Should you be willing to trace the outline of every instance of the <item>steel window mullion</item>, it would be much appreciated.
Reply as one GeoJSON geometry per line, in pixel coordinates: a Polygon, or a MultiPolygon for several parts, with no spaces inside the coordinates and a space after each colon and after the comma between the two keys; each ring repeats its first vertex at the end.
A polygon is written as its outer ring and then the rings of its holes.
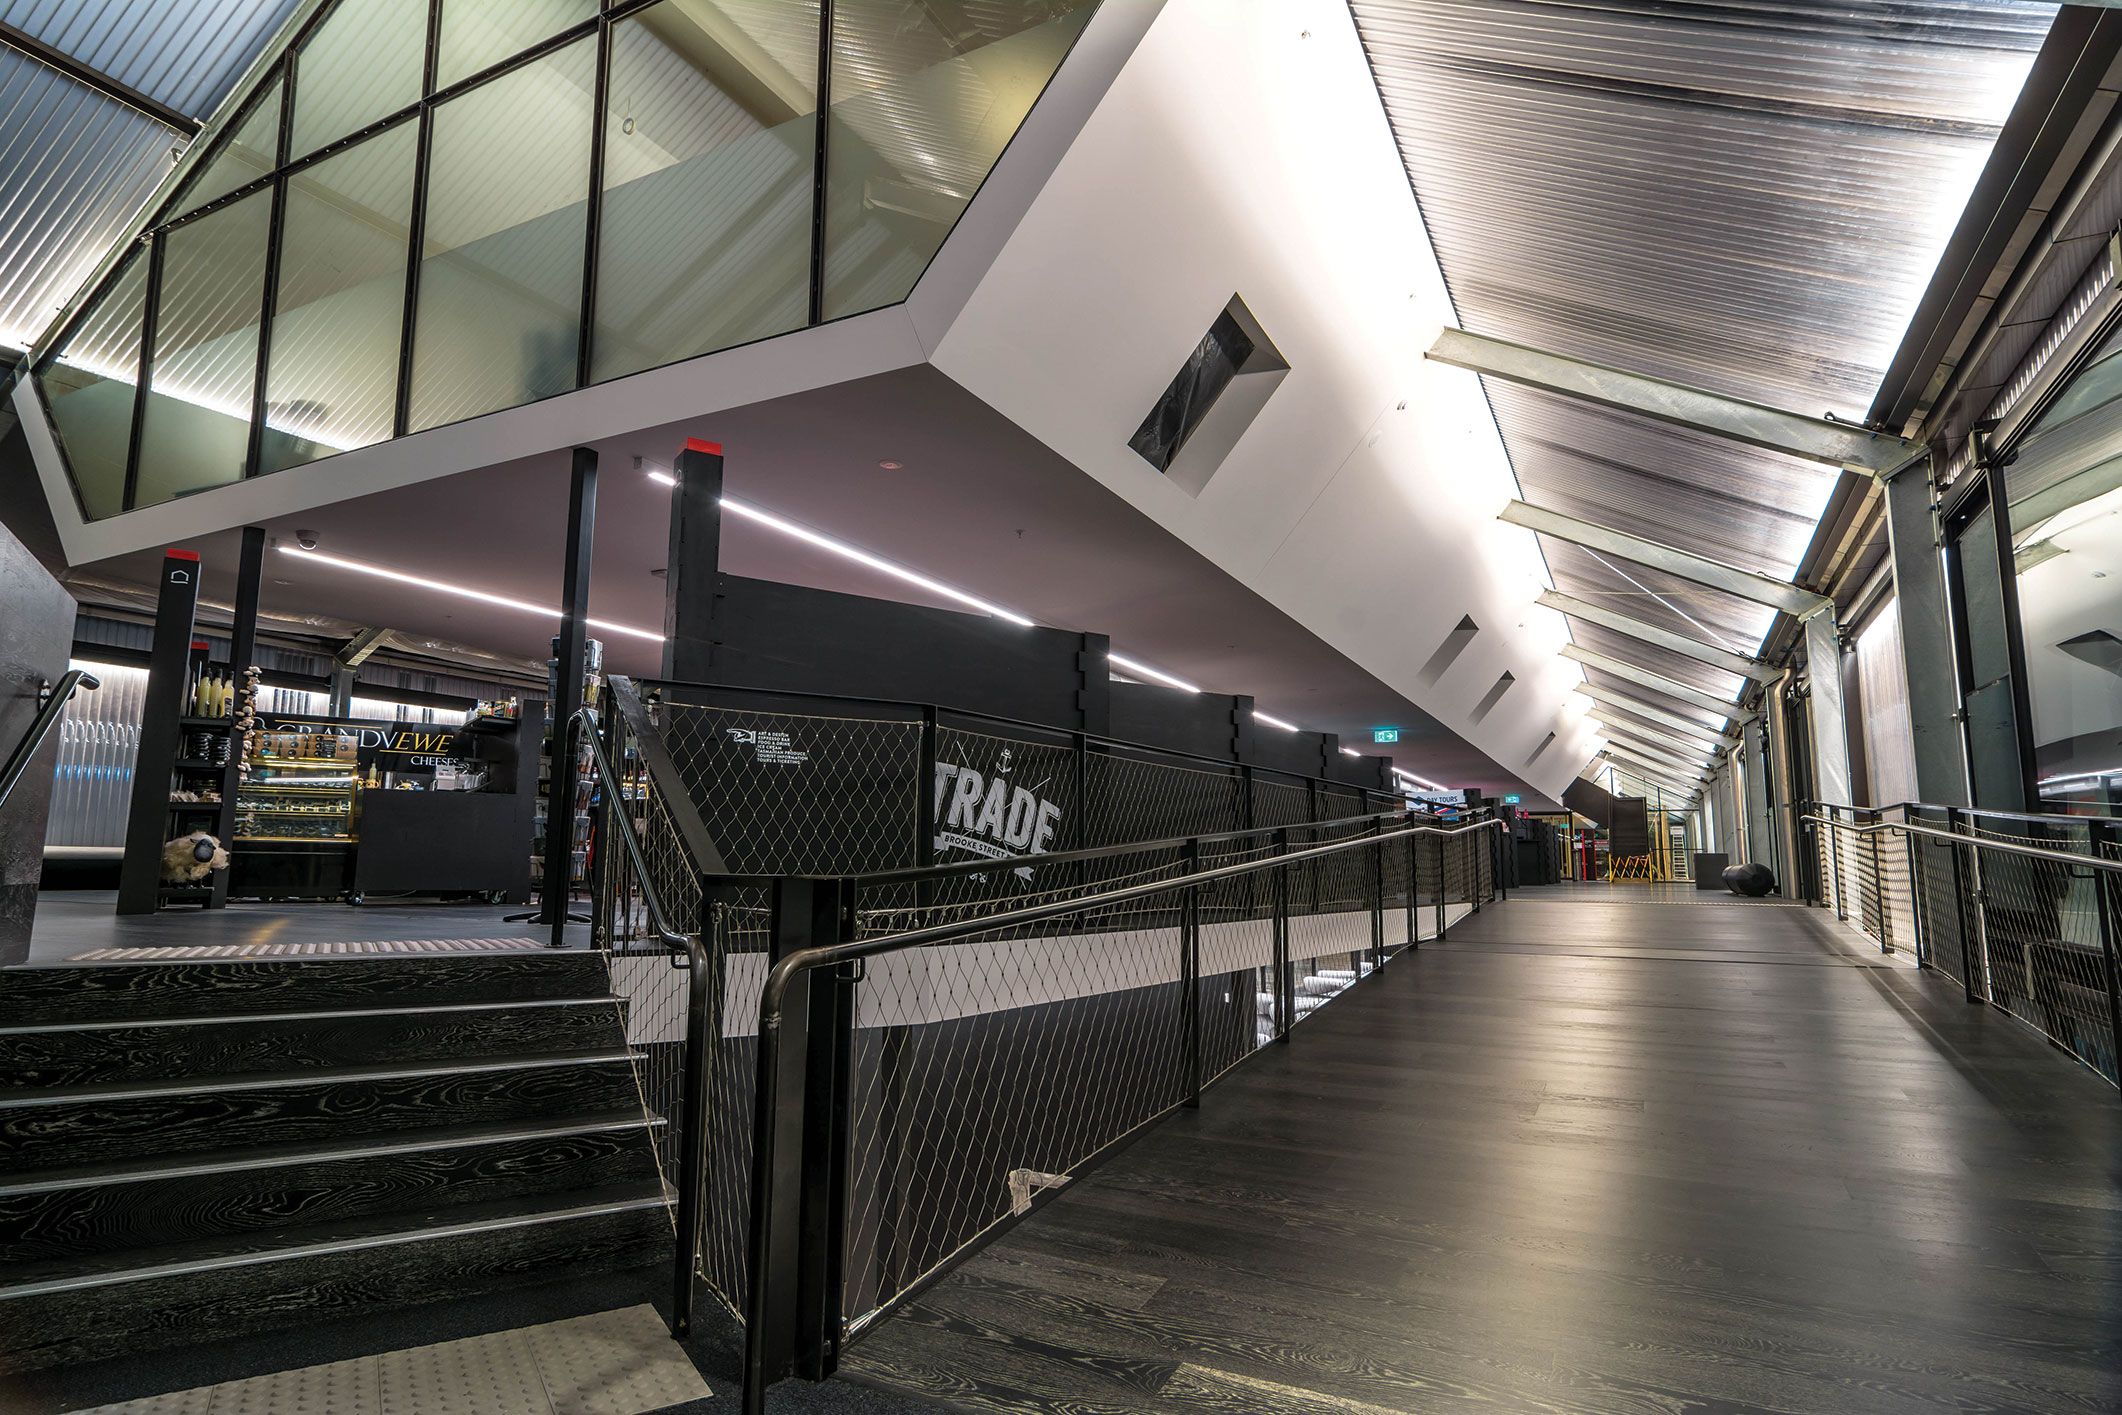
{"type": "Polygon", "coordinates": [[[612,28],[608,17],[598,19],[591,123],[589,185],[586,202],[584,259],[579,313],[577,387],[587,387],[591,381],[601,234],[601,217],[608,122],[609,78],[612,55],[612,28]]]}
{"type": "Polygon", "coordinates": [[[823,322],[827,212],[827,179],[828,171],[832,56],[836,0],[820,0],[818,50],[814,89],[816,96],[810,275],[808,321],[812,326],[823,322]]]}
{"type": "MultiPolygon", "coordinates": [[[[425,101],[419,106],[413,193],[408,225],[408,247],[392,435],[406,436],[409,424],[419,287],[422,268],[434,126],[434,103],[425,101]]],[[[422,82],[423,92],[432,89],[437,66],[442,0],[430,0],[428,30],[422,82]]]]}
{"type": "Polygon", "coordinates": [[[289,175],[286,169],[291,142],[296,79],[292,55],[286,61],[275,150],[275,172],[273,176],[263,292],[259,318],[259,345],[255,365],[253,406],[243,475],[247,479],[261,473],[273,324],[276,314],[287,205],[289,175]]]}
{"type": "Polygon", "coordinates": [[[158,320],[166,235],[158,234],[150,239],[148,272],[144,294],[137,383],[127,454],[121,512],[133,511],[136,495],[158,320]]]}

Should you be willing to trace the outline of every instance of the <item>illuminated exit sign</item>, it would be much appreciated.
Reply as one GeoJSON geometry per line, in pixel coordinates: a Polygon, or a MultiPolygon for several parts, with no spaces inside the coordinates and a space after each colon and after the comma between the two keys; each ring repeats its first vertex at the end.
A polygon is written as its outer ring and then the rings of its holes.
{"type": "Polygon", "coordinates": [[[1521,796],[1518,794],[1508,794],[1503,797],[1504,803],[1510,805],[1517,805],[1521,804],[1521,796]]]}
{"type": "Polygon", "coordinates": [[[1373,744],[1397,744],[1400,739],[1400,730],[1396,727],[1378,727],[1373,730],[1373,744]]]}

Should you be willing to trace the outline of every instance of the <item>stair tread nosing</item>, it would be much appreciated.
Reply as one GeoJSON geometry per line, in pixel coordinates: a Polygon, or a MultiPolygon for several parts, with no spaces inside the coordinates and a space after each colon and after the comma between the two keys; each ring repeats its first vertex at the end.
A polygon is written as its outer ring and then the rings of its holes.
{"type": "Polygon", "coordinates": [[[536,1203],[516,1200],[440,1209],[417,1218],[399,1215],[283,1230],[269,1244],[228,1237],[203,1238],[157,1248],[126,1250],[65,1262],[28,1264],[0,1271],[0,1303],[127,1283],[178,1277],[210,1271],[401,1246],[496,1231],[667,1208],[672,1194],[658,1179],[561,1196],[541,1196],[536,1203]]]}
{"type": "Polygon", "coordinates": [[[0,1093],[0,1112],[68,1102],[128,1100],[209,1092],[250,1091],[341,1082],[356,1082],[527,1070],[551,1067],[642,1060],[644,1054],[631,1048],[606,1048],[574,1052],[526,1054],[486,1059],[445,1059],[426,1064],[400,1063],[366,1067],[321,1067],[295,1071],[178,1078],[162,1082],[126,1082],[113,1084],[52,1087],[19,1094],[0,1093]]]}
{"type": "Polygon", "coordinates": [[[170,1017],[118,1017],[50,1023],[0,1025],[0,1041],[12,1036],[43,1036],[108,1031],[205,1026],[239,1027],[280,1022],[313,1022],[343,1020],[368,1020],[396,1016],[424,1016],[621,1004],[625,999],[608,994],[430,1004],[302,1010],[279,1013],[204,1014],[170,1017]]]}
{"type": "Polygon", "coordinates": [[[383,1132],[341,1142],[313,1141],[247,1147],[229,1150],[178,1153],[161,1159],[150,1157],[135,1165],[105,1163],[14,1171],[0,1179],[0,1198],[102,1185],[242,1172],[500,1144],[629,1129],[655,1131],[667,1125],[663,1117],[636,1111],[589,1113],[546,1124],[512,1121],[383,1132]]]}
{"type": "Polygon", "coordinates": [[[606,967],[599,953],[542,950],[538,953],[459,955],[417,958],[185,961],[8,968],[0,978],[0,1021],[9,1024],[211,1013],[226,1015],[341,1007],[386,1006],[407,1001],[462,1002],[511,998],[582,996],[610,991],[606,967]]]}

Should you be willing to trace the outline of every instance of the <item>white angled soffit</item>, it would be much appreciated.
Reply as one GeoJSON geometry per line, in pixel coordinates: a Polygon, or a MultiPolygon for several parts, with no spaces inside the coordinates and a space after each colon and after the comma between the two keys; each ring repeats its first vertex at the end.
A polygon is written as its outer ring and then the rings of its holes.
{"type": "Polygon", "coordinates": [[[1558,653],[1568,628],[1534,601],[1547,584],[1534,534],[1496,520],[1517,489],[1475,376],[1421,357],[1451,315],[1442,280],[1344,0],[1286,0],[1242,7],[1223,0],[1170,0],[953,318],[941,327],[917,314],[933,365],[1537,790],[1556,796],[1592,752],[1596,738],[1571,695],[1582,674],[1558,653]],[[1235,294],[1289,368],[1204,481],[1170,479],[1128,445],[1138,426],[1235,294]],[[1468,616],[1479,627],[1439,677],[1424,674],[1455,625],[1468,616]]]}
{"type": "Polygon", "coordinates": [[[25,379],[13,393],[67,559],[82,564],[527,457],[546,455],[575,446],[921,364],[979,286],[999,250],[1167,0],[1104,0],[905,302],[399,438],[98,522],[85,522],[63,474],[44,409],[25,379]]]}

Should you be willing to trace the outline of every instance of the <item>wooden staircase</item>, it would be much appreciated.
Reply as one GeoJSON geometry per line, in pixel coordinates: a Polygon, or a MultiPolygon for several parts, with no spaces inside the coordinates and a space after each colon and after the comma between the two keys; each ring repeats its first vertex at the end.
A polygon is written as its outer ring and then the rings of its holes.
{"type": "Polygon", "coordinates": [[[352,1311],[416,1304],[668,1259],[672,1231],[653,1149],[661,1118],[644,1115],[618,1001],[595,954],[557,953],[413,959],[114,965],[0,971],[0,1371],[34,1369],[328,1319],[352,1311]]]}

